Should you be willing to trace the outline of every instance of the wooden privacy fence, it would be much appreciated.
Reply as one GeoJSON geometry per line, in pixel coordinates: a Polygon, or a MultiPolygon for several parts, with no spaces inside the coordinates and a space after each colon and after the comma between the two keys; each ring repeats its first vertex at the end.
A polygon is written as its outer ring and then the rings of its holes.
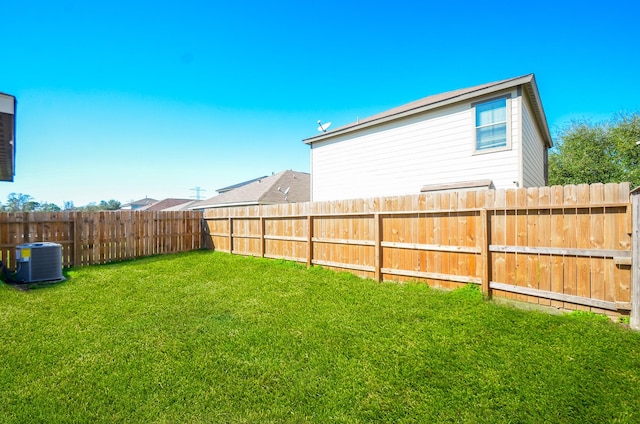
{"type": "Polygon", "coordinates": [[[420,280],[437,287],[452,288],[465,283],[478,284],[489,295],[569,309],[580,309],[626,315],[631,309],[632,221],[629,184],[623,183],[547,187],[522,189],[435,193],[406,196],[355,200],[210,209],[204,212],[206,239],[210,247],[237,254],[286,259],[348,271],[378,280],[420,280]]]}
{"type": "Polygon", "coordinates": [[[65,267],[100,264],[158,254],[181,252],[202,248],[202,213],[195,211],[116,211],[82,212],[63,211],[57,212],[0,213],[0,260],[11,269],[15,269],[15,247],[24,243],[46,241],[62,244],[63,263],[65,267]]]}

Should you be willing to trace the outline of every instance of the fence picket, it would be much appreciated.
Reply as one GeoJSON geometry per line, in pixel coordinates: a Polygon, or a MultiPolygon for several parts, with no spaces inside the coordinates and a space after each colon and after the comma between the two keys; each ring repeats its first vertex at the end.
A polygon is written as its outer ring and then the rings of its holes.
{"type": "Polygon", "coordinates": [[[62,245],[63,267],[77,267],[136,258],[162,252],[167,253],[200,249],[202,244],[202,213],[191,211],[168,212],[112,211],[86,212],[65,211],[61,212],[0,213],[0,259],[8,265],[10,269],[15,269],[14,247],[27,242],[54,242],[62,245]],[[157,239],[163,249],[153,250],[153,239],[157,239]],[[156,225],[156,221],[164,222],[164,226],[156,225]]]}
{"type": "Polygon", "coordinates": [[[63,245],[64,266],[82,266],[156,254],[198,249],[205,245],[221,251],[294,260],[388,280],[417,279],[441,288],[454,288],[469,282],[486,284],[485,289],[497,296],[571,309],[577,308],[599,312],[622,313],[630,303],[631,279],[631,220],[628,183],[449,193],[426,193],[421,195],[327,202],[214,209],[204,212],[150,212],[130,211],[110,212],[0,213],[0,260],[15,267],[14,246],[30,241],[54,241],[63,245]]]}
{"type": "MultiPolygon", "coordinates": [[[[604,261],[607,259],[599,258],[591,258],[589,266],[591,271],[591,291],[590,295],[592,298],[604,300],[604,261]]],[[[602,249],[604,241],[604,212],[601,208],[594,211],[590,211],[590,224],[589,235],[590,233],[589,248],[602,249]]],[[[604,203],[604,184],[592,184],[590,187],[590,202],[595,205],[604,203]]],[[[602,310],[594,310],[594,312],[605,312],[602,310]]]]}
{"type": "MultiPolygon", "coordinates": [[[[551,246],[551,209],[540,209],[537,217],[538,221],[535,230],[535,246],[551,246]]],[[[551,284],[551,259],[550,255],[543,255],[541,254],[536,257],[539,276],[537,285],[539,290],[552,291],[551,284]]],[[[551,191],[549,187],[540,187],[538,191],[537,206],[550,206],[551,202],[551,191]]],[[[550,306],[552,302],[548,299],[540,298],[538,300],[539,304],[550,306]]],[[[533,266],[536,265],[534,260],[533,266]]],[[[529,240],[532,241],[531,237],[529,240]]]]}
{"type": "Polygon", "coordinates": [[[267,256],[289,259],[388,280],[417,279],[441,288],[454,288],[469,282],[486,284],[485,289],[497,296],[570,309],[580,308],[598,311],[607,308],[608,313],[620,313],[629,302],[630,270],[627,265],[630,256],[628,184],[585,186],[562,186],[506,190],[487,190],[474,192],[428,193],[418,195],[310,203],[283,206],[263,205],[250,210],[239,208],[206,211],[205,216],[215,249],[225,250],[229,232],[226,216],[235,216],[233,243],[238,246],[250,233],[252,243],[243,245],[243,254],[259,254],[261,233],[255,230],[239,231],[240,226],[260,226],[257,218],[264,219],[267,256]]]}

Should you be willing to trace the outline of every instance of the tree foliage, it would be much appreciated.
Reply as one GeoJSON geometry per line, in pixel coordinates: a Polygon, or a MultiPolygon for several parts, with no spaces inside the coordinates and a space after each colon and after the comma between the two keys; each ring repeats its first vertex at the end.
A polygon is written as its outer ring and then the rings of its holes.
{"type": "Polygon", "coordinates": [[[37,211],[48,212],[56,212],[61,211],[61,208],[57,205],[53,203],[46,202],[38,205],[37,211]]]}
{"type": "Polygon", "coordinates": [[[635,144],[640,140],[640,114],[619,113],[610,121],[596,124],[586,121],[577,121],[572,123],[561,132],[555,146],[551,151],[549,157],[549,185],[583,184],[617,182],[627,181],[631,183],[632,188],[640,185],[640,145],[635,144]]]}
{"type": "Polygon", "coordinates": [[[74,208],[75,210],[86,211],[100,211],[115,210],[119,210],[121,206],[121,202],[112,199],[108,201],[103,200],[98,203],[92,202],[84,206],[74,208]]]}
{"type": "Polygon", "coordinates": [[[108,201],[106,201],[102,200],[99,205],[100,209],[103,210],[119,210],[121,207],[121,202],[120,202],[116,200],[112,199],[108,201]]]}
{"type": "Polygon", "coordinates": [[[37,202],[29,195],[21,193],[10,193],[7,198],[6,204],[2,206],[2,211],[13,212],[25,212],[34,211],[41,205],[37,202]]]}
{"type": "MultiPolygon", "coordinates": [[[[63,210],[57,205],[52,203],[46,202],[41,203],[37,201],[30,195],[21,193],[10,193],[7,198],[7,202],[3,205],[0,204],[0,212],[54,212],[63,210]]],[[[99,204],[93,203],[80,207],[75,207],[73,201],[64,201],[64,210],[96,211],[107,210],[119,210],[121,206],[120,202],[112,199],[108,201],[102,200],[99,204]]]]}

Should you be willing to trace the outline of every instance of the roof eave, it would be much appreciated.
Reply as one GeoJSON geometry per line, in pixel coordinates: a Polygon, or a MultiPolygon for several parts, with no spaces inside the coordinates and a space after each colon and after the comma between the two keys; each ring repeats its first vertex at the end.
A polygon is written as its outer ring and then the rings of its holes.
{"type": "Polygon", "coordinates": [[[0,138],[0,153],[3,157],[2,159],[3,167],[0,171],[0,181],[13,182],[15,174],[16,152],[16,120],[17,100],[15,96],[0,92],[1,97],[8,97],[13,104],[6,111],[4,108],[0,108],[0,114],[4,115],[1,119],[5,120],[10,127],[8,131],[5,131],[5,136],[0,138]]]}
{"type": "Polygon", "coordinates": [[[549,148],[553,147],[553,143],[545,113],[543,108],[536,81],[534,76],[532,73],[531,77],[531,81],[524,86],[529,90],[529,95],[531,99],[535,104],[533,105],[535,110],[534,111],[536,118],[538,121],[539,127],[543,129],[543,133],[542,135],[547,147],[549,148]]]}
{"type": "MultiPolygon", "coordinates": [[[[439,101],[394,114],[386,116],[370,121],[346,126],[327,133],[308,138],[302,141],[306,144],[311,144],[345,134],[378,125],[395,120],[421,113],[446,106],[452,104],[476,98],[522,85],[532,84],[537,104],[535,109],[541,109],[541,104],[533,73],[523,76],[514,78],[496,83],[496,84],[439,101]]],[[[536,116],[543,121],[546,133],[548,134],[548,129],[543,111],[537,111],[536,116]]],[[[551,141],[550,135],[548,138],[548,146],[551,141]]]]}
{"type": "Polygon", "coordinates": [[[252,206],[265,205],[278,204],[273,202],[265,202],[251,201],[249,202],[241,202],[223,203],[219,204],[201,205],[195,206],[188,209],[192,210],[196,210],[211,209],[218,208],[239,207],[252,206]]]}

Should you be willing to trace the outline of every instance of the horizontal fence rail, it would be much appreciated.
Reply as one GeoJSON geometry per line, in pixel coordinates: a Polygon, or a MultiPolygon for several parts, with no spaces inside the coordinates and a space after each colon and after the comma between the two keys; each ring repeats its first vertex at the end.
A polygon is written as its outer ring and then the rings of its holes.
{"type": "Polygon", "coordinates": [[[159,254],[189,251],[202,248],[202,213],[194,211],[111,211],[89,212],[63,211],[61,212],[30,212],[0,213],[0,260],[11,269],[15,269],[15,247],[24,243],[37,242],[54,242],[62,245],[63,265],[67,267],[101,264],[159,254]]]}
{"type": "Polygon", "coordinates": [[[208,209],[204,214],[206,239],[209,247],[236,254],[285,259],[347,271],[378,280],[420,280],[437,287],[452,288],[468,283],[478,284],[486,294],[561,308],[625,314],[631,309],[631,208],[629,184],[622,183],[458,192],[426,193],[420,195],[339,201],[208,209]]]}

